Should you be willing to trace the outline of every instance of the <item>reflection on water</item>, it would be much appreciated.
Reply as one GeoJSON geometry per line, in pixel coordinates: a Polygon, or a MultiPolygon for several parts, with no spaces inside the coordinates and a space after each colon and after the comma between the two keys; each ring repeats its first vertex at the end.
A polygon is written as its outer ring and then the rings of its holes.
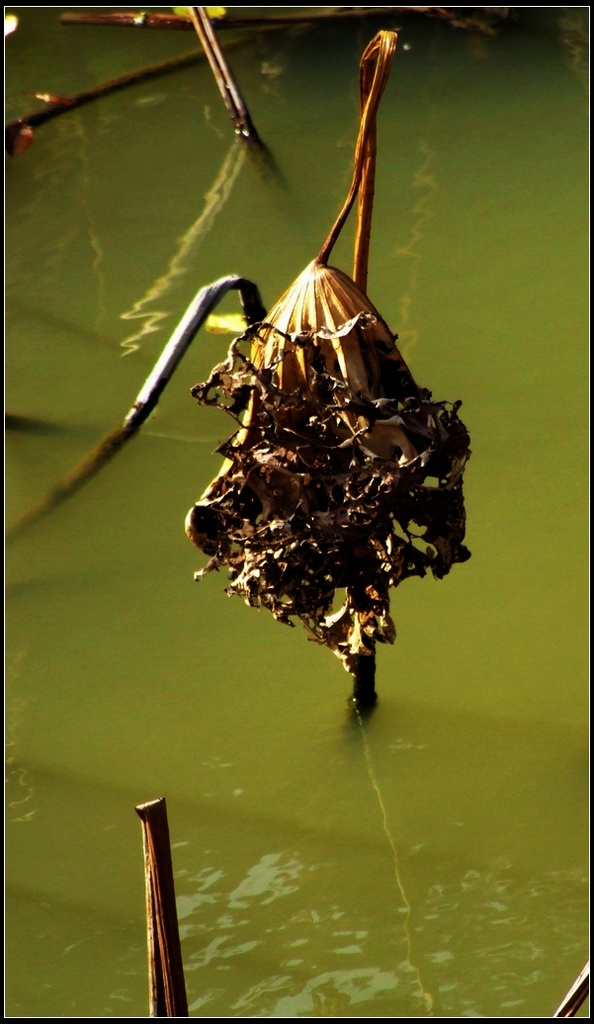
{"type": "Polygon", "coordinates": [[[18,758],[20,749],[19,734],[28,716],[32,699],[23,685],[23,670],[26,664],[26,651],[22,650],[8,655],[5,670],[5,706],[9,712],[5,734],[6,761],[5,800],[7,820],[20,823],[29,821],[37,811],[33,803],[34,795],[32,774],[28,766],[19,764],[18,758]]]}
{"type": "Polygon", "coordinates": [[[513,876],[510,865],[507,871],[501,867],[485,873],[470,869],[456,885],[435,883],[428,892],[425,907],[419,907],[416,931],[423,934],[427,948],[440,947],[424,954],[432,967],[442,1014],[449,1016],[466,1015],[483,1016],[479,1010],[484,1004],[484,993],[489,990],[504,1015],[530,1016],[531,992],[545,981],[551,969],[551,937],[569,960],[579,964],[584,952],[583,940],[575,934],[572,923],[579,914],[587,879],[584,871],[549,872],[541,877],[532,877],[520,883],[513,876]],[[535,927],[535,909],[538,905],[539,925],[535,927]],[[460,978],[460,959],[464,965],[464,979],[460,978]]]}
{"type": "Polygon", "coordinates": [[[151,305],[165,294],[177,277],[191,271],[190,258],[194,249],[212,229],[217,215],[230,195],[246,156],[245,149],[234,144],[227,154],[214,183],[206,195],[203,209],[197,219],[179,240],[177,249],[166,270],[133,305],[131,309],[121,314],[123,320],[143,320],[141,329],[130,335],[120,343],[126,354],[136,351],[142,338],[158,330],[163,326],[162,321],[171,316],[169,311],[152,309],[151,305]]]}
{"type": "Polygon", "coordinates": [[[432,172],[432,165],[435,155],[423,138],[418,143],[421,156],[421,164],[414,174],[412,181],[412,190],[419,196],[410,212],[414,219],[410,229],[410,236],[406,243],[396,249],[395,256],[403,261],[403,280],[407,282],[407,288],[400,298],[396,321],[399,325],[398,330],[399,347],[406,362],[411,362],[411,352],[419,342],[419,330],[411,325],[414,302],[418,300],[419,273],[423,258],[419,248],[425,234],[430,228],[431,214],[431,203],[438,186],[432,172]]]}
{"type": "Polygon", "coordinates": [[[369,928],[348,928],[351,917],[347,906],[307,905],[310,899],[320,899],[319,885],[310,886],[306,877],[327,871],[328,864],[306,864],[295,855],[275,853],[265,854],[233,889],[226,891],[223,872],[206,867],[195,879],[183,879],[184,889],[193,882],[199,883],[195,895],[179,895],[177,903],[185,949],[195,949],[184,963],[190,986],[202,994],[192,1004],[193,1010],[209,1004],[211,1012],[217,1012],[217,1004],[226,998],[229,987],[240,990],[246,979],[275,963],[286,973],[266,975],[246,988],[230,1007],[237,1015],[284,1016],[350,1014],[348,1009],[382,997],[399,986],[403,999],[423,999],[426,1010],[431,1008],[431,997],[419,993],[417,973],[408,960],[404,926],[396,920],[390,936],[390,957],[397,966],[396,970],[367,966],[373,944],[369,928]],[[213,989],[200,975],[207,968],[206,979],[214,972],[238,972],[238,978],[213,989]],[[321,963],[332,958],[357,960],[357,967],[320,971],[321,963]],[[273,918],[261,909],[282,900],[273,918]]]}
{"type": "Polygon", "coordinates": [[[565,8],[559,17],[560,36],[562,43],[566,50],[569,65],[583,87],[587,95],[589,91],[589,55],[590,39],[589,28],[586,24],[579,9],[565,8]]]}
{"type": "MultiPolygon", "coordinates": [[[[324,864],[306,865],[293,855],[265,854],[236,887],[226,892],[223,871],[208,869],[183,884],[199,883],[194,896],[179,896],[178,907],[185,949],[194,949],[185,963],[190,991],[200,993],[191,1008],[207,1007],[217,1016],[231,990],[242,994],[229,1006],[235,1016],[349,1016],[369,1012],[371,1006],[384,1008],[381,1015],[400,1015],[395,1008],[413,1007],[415,1016],[485,1016],[485,995],[507,1015],[530,1015],[530,997],[549,976],[553,946],[561,949],[568,962],[579,962],[584,950],[583,937],[574,933],[573,923],[580,914],[587,872],[550,872],[518,882],[509,863],[496,863],[487,871],[468,869],[458,882],[434,882],[414,909],[413,945],[433,994],[420,987],[418,969],[410,962],[403,924],[388,932],[388,948],[381,956],[381,965],[372,964],[378,952],[372,929],[347,927],[353,916],[347,904],[322,908],[317,904],[294,913],[294,907],[311,899],[312,892],[304,875],[324,871],[324,864]],[[324,964],[333,958],[355,960],[354,966],[324,969],[324,964]],[[283,899],[273,919],[262,914],[261,908],[283,899]],[[218,986],[211,983],[217,973],[223,975],[218,986]],[[277,971],[266,972],[275,963],[277,971]]],[[[386,911],[395,923],[397,910],[386,899],[386,911]]]]}
{"type": "Polygon", "coordinates": [[[397,987],[398,980],[395,974],[371,968],[363,970],[338,970],[324,973],[308,981],[301,991],[293,995],[284,996],[276,1002],[271,1014],[258,1014],[262,1016],[340,1016],[356,1005],[364,1003],[397,987]]]}
{"type": "Polygon", "coordinates": [[[268,854],[262,858],[259,864],[250,870],[248,875],[230,895],[230,908],[244,908],[250,905],[246,902],[246,898],[266,895],[261,903],[265,904],[297,890],[298,886],[292,883],[298,878],[301,867],[298,861],[292,860],[285,864],[279,863],[281,859],[281,854],[268,854]]]}
{"type": "MultiPolygon", "coordinates": [[[[148,1007],[142,850],[135,805],[164,794],[167,798],[186,981],[192,1016],[548,1016],[587,960],[588,935],[587,528],[588,343],[586,9],[525,8],[496,38],[478,38],[437,21],[407,18],[379,121],[379,161],[369,294],[404,342],[414,373],[435,392],[462,398],[474,447],[466,497],[472,560],[448,581],[412,581],[397,594],[398,640],[378,653],[379,707],[362,723],[347,708],[350,678],[327,652],[226,595],[220,576],[195,585],[196,556],[183,534],[184,512],[212,477],[228,424],[197,409],[188,389],[224,356],[228,343],[203,331],[160,401],[158,417],[70,502],[7,548],[6,1000],[8,1016],[141,1017],[148,1007]]],[[[286,206],[235,148],[208,67],[189,68],[153,87],[140,85],[46,124],[26,154],[7,163],[7,409],[36,428],[7,432],[7,504],[10,522],[61,478],[127,409],[160,349],[164,314],[174,323],[200,286],[234,272],[256,281],[266,303],[281,292],[325,238],[350,179],[358,113],[357,59],[381,20],[255,35],[233,50],[234,71],[289,186],[286,206]],[[137,327],[135,359],[121,359],[122,309],[137,327]]],[[[17,118],[32,87],[66,95],[107,77],[184,51],[184,34],[59,27],[55,8],[23,8],[7,46],[7,109],[17,118]]]]}

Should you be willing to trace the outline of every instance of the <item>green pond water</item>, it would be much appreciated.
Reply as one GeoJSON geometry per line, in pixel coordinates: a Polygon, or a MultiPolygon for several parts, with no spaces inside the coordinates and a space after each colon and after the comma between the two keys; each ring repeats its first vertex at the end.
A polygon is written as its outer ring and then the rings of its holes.
{"type": "MultiPolygon", "coordinates": [[[[190,1017],[550,1017],[588,958],[588,302],[588,8],[522,8],[492,38],[427,17],[384,15],[297,30],[226,32],[229,59],[259,132],[273,154],[280,176],[264,175],[238,141],[205,61],[98,100],[36,128],[32,148],[5,161],[6,408],[35,422],[6,432],[6,671],[5,1012],[8,1017],[148,1017],[148,993],[142,838],[135,805],[166,796],[190,1017]],[[347,192],[358,122],[358,61],[376,30],[399,28],[398,52],[379,112],[378,171],[368,293],[395,332],[416,380],[438,399],[458,400],[473,443],[465,484],[470,559],[442,581],[410,579],[393,594],[397,641],[378,650],[378,706],[363,720],[348,708],[351,680],[333,654],[224,592],[224,573],[193,579],[206,560],[183,535],[185,513],[220,467],[215,449],[234,429],[224,413],[199,407],[188,392],[225,354],[230,338],[200,331],[142,432],[63,506],[13,537],[9,530],[124,416],[198,287],[234,272],[255,281],[269,307],[317,253],[347,192]]],[[[19,29],[6,40],[6,122],[43,106],[27,93],[74,94],[96,83],[198,48],[191,33],[61,25],[62,8],[22,8],[19,29]]],[[[331,260],[351,273],[352,224],[331,260]]],[[[239,312],[234,293],[218,311],[239,312]]]]}

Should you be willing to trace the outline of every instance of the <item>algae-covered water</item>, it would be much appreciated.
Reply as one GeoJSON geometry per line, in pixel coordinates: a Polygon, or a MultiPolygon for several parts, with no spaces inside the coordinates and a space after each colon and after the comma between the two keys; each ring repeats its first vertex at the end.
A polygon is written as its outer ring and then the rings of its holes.
{"type": "MultiPolygon", "coordinates": [[[[218,1017],[550,1017],[588,958],[588,8],[527,8],[490,35],[458,29],[437,18],[384,14],[288,30],[220,32],[251,115],[280,172],[267,176],[237,139],[205,61],[69,111],[35,130],[32,147],[5,162],[6,411],[13,417],[6,434],[6,839],[5,1010],[8,1017],[147,1017],[148,1011],[143,855],[136,804],[166,796],[190,1016],[218,1017]],[[201,330],[142,432],[60,508],[12,538],[9,530],[124,416],[198,287],[235,272],[253,280],[269,307],[318,251],[349,187],[358,119],[358,61],[377,29],[398,28],[398,53],[379,113],[378,171],[368,293],[394,331],[416,379],[439,399],[458,400],[473,443],[465,481],[470,559],[443,580],[408,580],[393,596],[396,644],[378,651],[378,707],[364,720],[347,708],[351,679],[333,654],[225,593],[222,573],[193,582],[205,559],[184,537],[183,517],[221,465],[214,451],[233,428],[223,413],[198,407],[188,392],[224,355],[230,338],[201,330]]],[[[14,8],[20,26],[6,41],[6,122],[44,106],[31,92],[73,95],[91,85],[197,48],[192,33],[60,24],[62,8],[14,8]]],[[[350,273],[352,233],[346,232],[332,259],[350,273]]],[[[236,295],[220,308],[239,312],[236,295]]]]}

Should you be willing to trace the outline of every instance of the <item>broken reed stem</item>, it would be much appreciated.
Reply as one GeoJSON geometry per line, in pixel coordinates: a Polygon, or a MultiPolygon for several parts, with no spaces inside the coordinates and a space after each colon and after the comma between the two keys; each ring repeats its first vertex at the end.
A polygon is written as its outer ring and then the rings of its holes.
{"type": "Polygon", "coordinates": [[[135,808],[142,823],[143,847],[144,852],[149,984],[149,1005],[151,1017],[189,1017],[176,907],[172,860],[165,797],[140,805],[135,808]]]}
{"type": "Polygon", "coordinates": [[[143,423],[156,406],[158,400],[198,330],[208,315],[226,293],[233,289],[238,290],[247,323],[251,325],[262,320],[266,314],[256,285],[247,279],[234,275],[230,275],[202,288],[191,303],[167,344],[124,421],[124,426],[128,429],[133,426],[134,431],[143,423]]]}
{"type": "Polygon", "coordinates": [[[589,996],[589,961],[585,966],[553,1015],[553,1017],[567,1017],[574,1016],[585,1001],[589,996]]]}
{"type": "Polygon", "coordinates": [[[254,126],[249,113],[216,37],[212,24],[205,7],[189,7],[190,16],[196,32],[204,50],[224,102],[234,124],[236,133],[243,139],[261,145],[261,141],[254,126]]]}
{"type": "Polygon", "coordinates": [[[117,453],[130,438],[134,436],[156,406],[161,395],[197,332],[211,311],[228,291],[237,289],[248,325],[263,320],[266,314],[256,285],[248,279],[230,275],[200,289],[179,323],[121,425],[110,431],[78,465],[50,491],[42,501],[27,511],[7,533],[7,539],[13,537],[60,505],[75,492],[117,453]]]}

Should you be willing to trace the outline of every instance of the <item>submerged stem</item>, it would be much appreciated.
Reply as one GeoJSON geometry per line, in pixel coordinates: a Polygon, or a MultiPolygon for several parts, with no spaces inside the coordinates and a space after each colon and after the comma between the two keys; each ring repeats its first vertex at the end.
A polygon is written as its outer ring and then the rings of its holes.
{"type": "Polygon", "coordinates": [[[356,655],[354,659],[355,663],[352,674],[354,683],[353,688],[352,701],[355,706],[363,708],[373,707],[377,702],[377,694],[375,688],[375,653],[356,655]]]}

